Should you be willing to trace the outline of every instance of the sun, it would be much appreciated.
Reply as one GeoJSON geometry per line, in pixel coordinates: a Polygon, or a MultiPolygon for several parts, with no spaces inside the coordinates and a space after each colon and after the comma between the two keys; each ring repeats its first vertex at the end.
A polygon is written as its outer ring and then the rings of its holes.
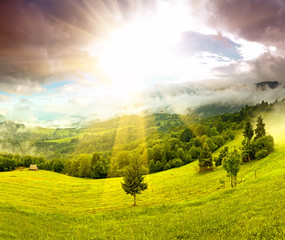
{"type": "Polygon", "coordinates": [[[160,5],[158,9],[154,15],[143,15],[137,16],[134,20],[119,27],[110,32],[109,36],[100,47],[97,54],[100,60],[100,66],[104,71],[110,80],[113,88],[123,94],[127,94],[141,89],[148,84],[155,82],[155,79],[162,73],[171,71],[177,63],[177,57],[175,53],[175,46],[180,40],[183,30],[184,23],[188,21],[189,16],[183,13],[183,8],[176,9],[166,3],[160,5]]]}

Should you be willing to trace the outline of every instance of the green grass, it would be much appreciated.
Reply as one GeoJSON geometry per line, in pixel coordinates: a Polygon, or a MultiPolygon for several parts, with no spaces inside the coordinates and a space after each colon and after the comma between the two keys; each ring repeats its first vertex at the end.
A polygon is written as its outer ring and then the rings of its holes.
{"type": "MultiPolygon", "coordinates": [[[[276,146],[276,151],[266,158],[243,165],[238,176],[238,184],[236,188],[232,189],[223,167],[218,167],[214,172],[202,173],[197,173],[197,161],[182,167],[154,174],[149,175],[145,178],[150,188],[138,196],[138,207],[132,207],[133,200],[131,196],[125,194],[120,185],[122,178],[95,180],[74,178],[46,171],[30,172],[26,170],[0,173],[0,239],[285,239],[285,146],[279,141],[276,146]],[[221,189],[220,178],[226,179],[226,187],[221,189]]],[[[240,143],[241,137],[236,137],[236,144],[240,143]]]]}

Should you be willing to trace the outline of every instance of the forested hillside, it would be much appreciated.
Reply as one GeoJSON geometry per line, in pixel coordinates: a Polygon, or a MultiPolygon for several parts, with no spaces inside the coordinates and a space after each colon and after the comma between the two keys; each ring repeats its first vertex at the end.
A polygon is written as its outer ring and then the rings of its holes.
{"type": "MultiPolygon", "coordinates": [[[[203,162],[210,156],[211,161],[205,168],[220,165],[221,157],[212,158],[212,153],[235,138],[236,134],[241,132],[246,121],[253,121],[260,114],[272,111],[279,106],[283,106],[283,101],[270,104],[263,102],[254,106],[246,106],[236,113],[230,113],[204,118],[197,115],[182,115],[162,113],[157,113],[145,116],[124,116],[104,122],[92,123],[88,128],[74,129],[49,129],[39,128],[29,129],[23,125],[10,122],[1,122],[2,136],[1,144],[3,153],[1,156],[1,171],[11,170],[19,166],[27,167],[33,163],[38,165],[40,169],[50,170],[78,177],[101,178],[122,176],[124,170],[134,158],[139,158],[143,163],[145,173],[153,173],[184,165],[198,159],[203,162]]],[[[255,158],[254,152],[248,146],[247,157],[255,158]]],[[[266,156],[267,152],[260,152],[258,158],[266,156]]],[[[201,170],[204,163],[200,163],[201,170]]]]}

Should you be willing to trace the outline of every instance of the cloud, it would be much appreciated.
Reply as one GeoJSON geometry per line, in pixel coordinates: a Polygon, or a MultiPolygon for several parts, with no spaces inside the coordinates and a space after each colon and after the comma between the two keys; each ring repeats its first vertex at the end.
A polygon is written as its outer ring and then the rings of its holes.
{"type": "Polygon", "coordinates": [[[282,85],[274,89],[268,88],[261,92],[253,83],[234,85],[230,85],[216,88],[198,83],[193,85],[192,81],[188,83],[178,84],[172,84],[167,87],[161,86],[159,91],[155,94],[151,94],[144,102],[145,109],[151,109],[154,111],[164,110],[177,113],[184,114],[189,110],[194,111],[204,106],[214,105],[228,107],[225,109],[231,109],[235,110],[247,104],[250,105],[258,103],[264,100],[264,101],[273,102],[284,97],[285,93],[285,89],[282,85]]]}
{"type": "MultiPolygon", "coordinates": [[[[59,81],[64,80],[70,75],[88,68],[94,60],[90,59],[87,54],[81,52],[82,44],[90,42],[93,37],[87,30],[92,26],[85,27],[87,24],[88,15],[83,22],[80,17],[84,15],[80,10],[74,11],[74,4],[69,4],[65,1],[56,2],[51,0],[47,1],[37,1],[11,0],[9,1],[0,1],[1,14],[0,17],[0,88],[4,91],[15,94],[28,94],[44,92],[42,85],[54,81],[59,81]]],[[[74,1],[67,1],[70,3],[74,1]]]]}
{"type": "Polygon", "coordinates": [[[99,1],[83,0],[63,0],[59,1],[49,0],[10,0],[8,1],[0,1],[0,7],[1,11],[0,20],[0,89],[8,93],[26,95],[36,93],[41,93],[45,91],[43,85],[47,84],[54,81],[64,81],[71,76],[79,78],[82,72],[88,72],[100,77],[100,81],[105,81],[106,76],[98,67],[97,61],[96,57],[90,55],[83,50],[91,46],[96,46],[106,39],[111,30],[122,25],[127,21],[134,18],[138,14],[142,12],[154,11],[156,4],[154,1],[139,1],[135,2],[125,1],[97,0],[99,1]]]}
{"type": "Polygon", "coordinates": [[[4,102],[9,100],[11,98],[9,96],[5,95],[0,95],[0,101],[4,102]]]}
{"type": "Polygon", "coordinates": [[[233,0],[229,1],[227,0],[209,0],[207,6],[209,16],[208,23],[214,28],[234,34],[249,41],[265,43],[267,45],[272,45],[282,47],[284,50],[285,26],[285,2],[277,0],[233,0]]]}
{"type": "MultiPolygon", "coordinates": [[[[233,85],[244,84],[252,84],[265,81],[277,81],[281,83],[285,84],[285,67],[284,69],[285,63],[285,59],[281,56],[276,55],[269,53],[271,52],[266,52],[259,57],[255,59],[248,61],[238,61],[225,66],[218,67],[213,70],[213,76],[216,76],[217,79],[228,79],[233,85]]],[[[219,80],[216,81],[219,82],[219,80]]]]}
{"type": "Polygon", "coordinates": [[[90,0],[10,0],[0,2],[0,89],[9,95],[0,95],[1,111],[11,119],[29,122],[44,122],[44,124],[71,124],[81,118],[87,119],[92,115],[108,117],[119,114],[138,113],[145,110],[166,107],[182,114],[188,107],[195,107],[214,102],[226,104],[235,102],[239,104],[254,103],[264,100],[273,101],[284,96],[285,72],[284,67],[285,61],[280,50],[285,50],[285,2],[274,0],[248,0],[168,1],[90,0]],[[133,27],[126,37],[120,38],[117,45],[107,45],[110,55],[105,64],[108,68],[102,68],[98,49],[111,39],[111,32],[116,29],[123,34],[128,26],[133,27]],[[276,89],[263,92],[256,91],[255,83],[264,81],[278,81],[284,83],[276,89]],[[143,98],[132,88],[142,88],[146,85],[151,86],[143,91],[143,98]],[[206,17],[209,26],[203,25],[206,17]],[[23,94],[29,101],[23,102],[23,94]],[[138,79],[145,83],[140,85],[138,79]],[[143,25],[135,25],[136,21],[143,25]],[[54,81],[61,82],[53,85],[54,81]],[[129,87],[130,91],[123,91],[129,87]],[[154,31],[149,31],[152,26],[154,31]]]}

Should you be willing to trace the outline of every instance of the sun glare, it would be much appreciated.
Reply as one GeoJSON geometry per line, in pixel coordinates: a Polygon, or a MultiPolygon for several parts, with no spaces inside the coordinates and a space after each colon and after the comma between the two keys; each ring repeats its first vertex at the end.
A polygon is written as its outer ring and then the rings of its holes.
{"type": "Polygon", "coordinates": [[[169,72],[177,62],[174,48],[181,38],[181,34],[185,29],[185,23],[190,21],[189,16],[183,9],[183,6],[172,6],[168,3],[162,3],[159,7],[155,14],[139,16],[131,22],[127,23],[111,32],[108,39],[103,43],[97,54],[100,60],[100,66],[106,73],[116,91],[119,91],[123,94],[128,94],[133,91],[142,89],[146,85],[151,82],[155,82],[155,78],[165,71],[169,72]]]}

